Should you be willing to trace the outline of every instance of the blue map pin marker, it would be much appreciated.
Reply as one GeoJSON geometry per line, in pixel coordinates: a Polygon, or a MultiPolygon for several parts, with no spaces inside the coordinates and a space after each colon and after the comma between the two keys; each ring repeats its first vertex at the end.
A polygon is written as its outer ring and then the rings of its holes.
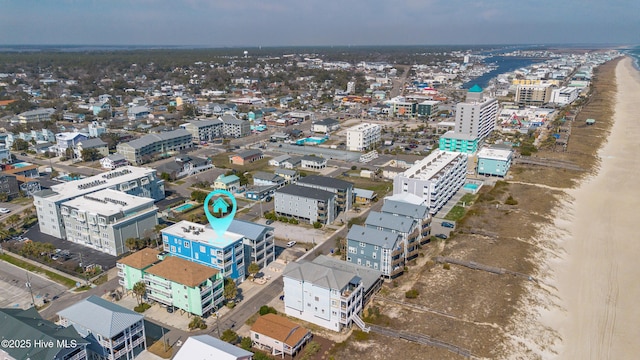
{"type": "Polygon", "coordinates": [[[237,208],[237,203],[234,196],[229,192],[225,190],[216,190],[209,193],[205,199],[204,204],[204,212],[213,230],[217,233],[219,237],[223,237],[226,231],[230,225],[235,215],[237,208]],[[214,213],[222,212],[223,213],[229,212],[226,216],[217,218],[210,212],[209,207],[212,198],[217,195],[219,196],[214,200],[212,205],[214,213]],[[228,204],[223,197],[228,197],[232,204],[228,204]],[[229,207],[231,207],[230,213],[229,208],[229,207]]]}

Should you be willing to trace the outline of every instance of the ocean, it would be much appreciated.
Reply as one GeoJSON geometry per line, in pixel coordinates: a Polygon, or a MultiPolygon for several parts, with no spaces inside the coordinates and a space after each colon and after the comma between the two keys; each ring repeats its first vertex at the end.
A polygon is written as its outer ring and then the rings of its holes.
{"type": "Polygon", "coordinates": [[[640,71],[640,46],[636,47],[628,49],[627,48],[624,52],[634,58],[634,65],[636,69],[640,71]]]}

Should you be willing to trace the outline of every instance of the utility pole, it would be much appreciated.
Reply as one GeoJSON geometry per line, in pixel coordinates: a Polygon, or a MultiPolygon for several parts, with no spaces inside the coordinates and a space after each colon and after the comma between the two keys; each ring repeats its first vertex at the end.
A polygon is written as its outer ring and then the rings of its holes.
{"type": "Polygon", "coordinates": [[[26,285],[26,287],[29,289],[32,300],[32,304],[34,307],[36,306],[34,297],[31,283],[30,282],[29,273],[27,270],[26,275],[27,280],[26,285]]]}
{"type": "Polygon", "coordinates": [[[85,285],[88,285],[89,282],[88,281],[85,269],[85,265],[83,261],[82,254],[83,253],[79,253],[80,257],[80,266],[82,269],[82,273],[85,280],[85,285]]]}

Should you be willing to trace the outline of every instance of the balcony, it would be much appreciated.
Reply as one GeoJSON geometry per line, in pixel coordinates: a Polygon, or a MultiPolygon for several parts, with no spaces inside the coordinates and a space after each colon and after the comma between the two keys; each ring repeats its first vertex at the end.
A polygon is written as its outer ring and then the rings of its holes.
{"type": "Polygon", "coordinates": [[[116,267],[119,269],[124,269],[125,267],[125,265],[121,263],[116,263],[116,267]]]}
{"type": "Polygon", "coordinates": [[[419,252],[419,248],[416,246],[409,250],[408,250],[407,254],[407,258],[412,258],[418,256],[419,252]]]}
{"type": "Polygon", "coordinates": [[[123,279],[119,279],[118,281],[119,285],[126,287],[127,286],[125,280],[123,279]]]}
{"type": "Polygon", "coordinates": [[[170,289],[171,285],[170,282],[153,277],[144,277],[144,281],[149,283],[149,285],[158,285],[165,288],[170,289]]]}
{"type": "Polygon", "coordinates": [[[399,266],[397,267],[396,267],[391,271],[389,276],[392,277],[393,277],[402,273],[403,273],[404,269],[403,267],[399,266]]]}
{"type": "Polygon", "coordinates": [[[120,271],[118,271],[117,274],[118,277],[122,278],[126,277],[125,276],[124,272],[120,271]]]}
{"type": "Polygon", "coordinates": [[[404,245],[400,245],[393,250],[391,254],[392,258],[394,258],[400,255],[403,255],[404,253],[404,245]]]}
{"type": "Polygon", "coordinates": [[[210,294],[212,290],[213,287],[211,286],[201,287],[200,293],[201,297],[207,294],[210,294]]]}

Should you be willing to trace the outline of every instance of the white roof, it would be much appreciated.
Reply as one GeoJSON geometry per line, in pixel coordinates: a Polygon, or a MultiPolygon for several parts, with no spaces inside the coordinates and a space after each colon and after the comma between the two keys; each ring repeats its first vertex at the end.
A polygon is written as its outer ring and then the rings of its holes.
{"type": "Polygon", "coordinates": [[[108,216],[115,215],[121,212],[126,212],[144,205],[153,206],[154,199],[135,196],[111,189],[105,189],[93,193],[78,197],[74,199],[64,202],[63,205],[82,210],[90,211],[100,215],[108,216]]]}
{"type": "Polygon", "coordinates": [[[156,169],[130,166],[124,166],[113,170],[86,178],[78,180],[71,181],[64,183],[51,186],[51,190],[54,194],[46,197],[48,201],[63,201],[104,189],[112,188],[119,184],[139,179],[155,173],[156,169]]]}
{"type": "Polygon", "coordinates": [[[173,360],[234,360],[251,357],[254,354],[226,342],[213,337],[209,335],[198,335],[189,337],[177,353],[173,360]]]}
{"type": "Polygon", "coordinates": [[[430,180],[433,178],[450,164],[458,158],[466,155],[459,153],[436,150],[425,158],[417,162],[402,174],[406,177],[426,180],[430,180]]]}
{"type": "Polygon", "coordinates": [[[242,241],[243,235],[228,231],[227,230],[221,238],[216,231],[209,225],[204,225],[184,220],[162,230],[163,234],[168,234],[185,239],[211,245],[218,248],[224,248],[238,241],[242,241]]]}
{"type": "Polygon", "coordinates": [[[513,151],[511,150],[503,149],[487,148],[483,148],[477,153],[477,157],[480,158],[497,160],[504,161],[508,161],[512,155],[513,151]]]}

